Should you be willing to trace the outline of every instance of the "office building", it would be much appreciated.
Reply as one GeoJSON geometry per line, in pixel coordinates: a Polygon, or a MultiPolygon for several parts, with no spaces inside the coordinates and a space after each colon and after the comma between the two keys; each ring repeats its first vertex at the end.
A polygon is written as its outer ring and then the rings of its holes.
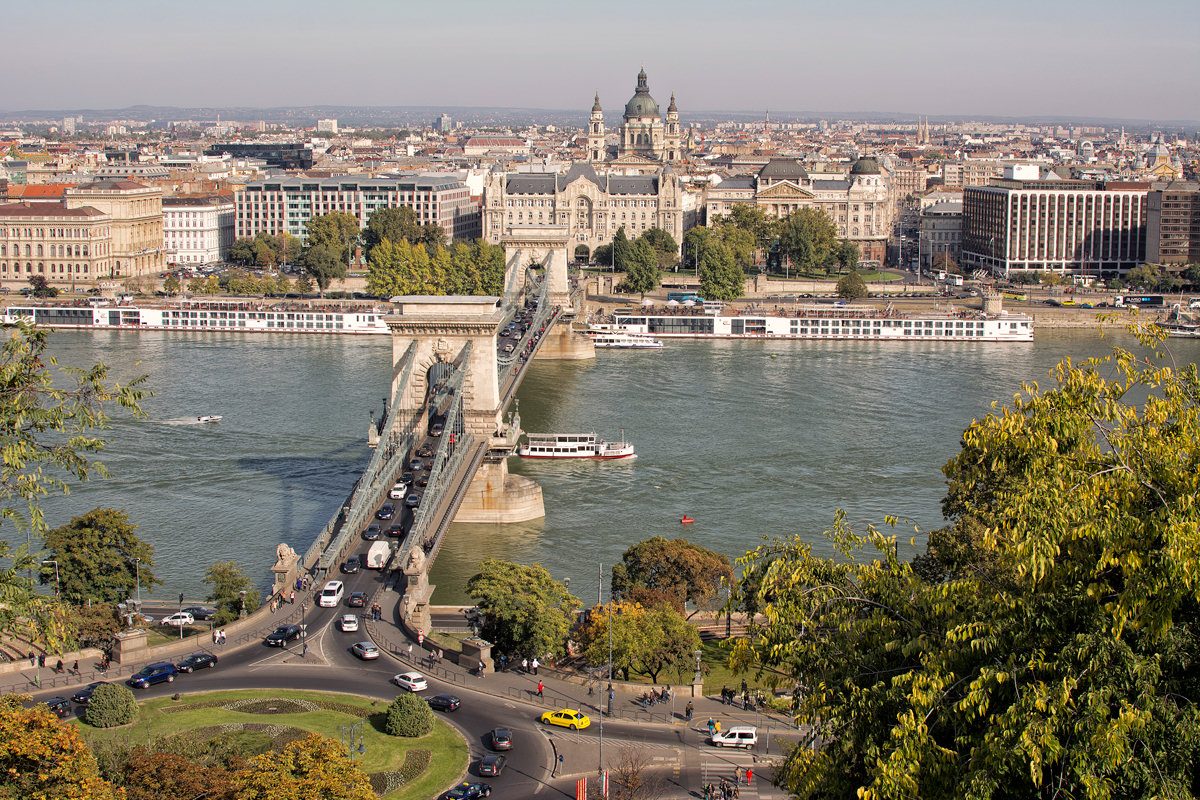
{"type": "Polygon", "coordinates": [[[338,119],[318,119],[316,126],[316,131],[319,133],[331,134],[336,136],[339,132],[338,119]]]}
{"type": "Polygon", "coordinates": [[[177,196],[163,198],[163,232],[167,263],[172,265],[199,266],[216,263],[226,260],[234,240],[235,218],[235,204],[230,196],[177,196]]]}
{"type": "Polygon", "coordinates": [[[227,154],[236,158],[262,159],[269,166],[291,170],[302,170],[311,169],[314,163],[314,153],[311,145],[302,142],[278,143],[235,142],[214,144],[206,150],[205,154],[210,156],[227,154]]]}
{"type": "Polygon", "coordinates": [[[1146,260],[1151,263],[1169,265],[1200,264],[1200,183],[1174,181],[1153,184],[1148,195],[1147,246],[1146,260]]]}
{"type": "Polygon", "coordinates": [[[922,207],[920,212],[919,235],[919,261],[922,271],[929,272],[935,265],[936,257],[940,254],[946,254],[957,263],[961,257],[963,205],[961,197],[955,200],[941,200],[922,207]]]}

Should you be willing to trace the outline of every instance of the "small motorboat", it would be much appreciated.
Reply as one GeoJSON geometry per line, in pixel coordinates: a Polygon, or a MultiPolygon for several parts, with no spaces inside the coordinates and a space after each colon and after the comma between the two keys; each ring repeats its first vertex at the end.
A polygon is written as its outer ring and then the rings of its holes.
{"type": "Polygon", "coordinates": [[[680,520],[680,524],[686,525],[695,523],[695,519],[687,515],[683,515],[680,520]]]}
{"type": "Polygon", "coordinates": [[[223,417],[219,415],[202,415],[197,417],[197,422],[202,423],[217,423],[221,421],[223,417]]]}

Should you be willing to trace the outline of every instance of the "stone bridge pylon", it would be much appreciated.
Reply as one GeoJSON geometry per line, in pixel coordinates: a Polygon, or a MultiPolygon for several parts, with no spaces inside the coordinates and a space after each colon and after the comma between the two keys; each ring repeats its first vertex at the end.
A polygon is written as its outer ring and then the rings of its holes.
{"type": "Polygon", "coordinates": [[[572,331],[571,323],[581,311],[582,296],[572,292],[568,275],[569,260],[568,249],[570,241],[569,229],[565,226],[525,227],[515,226],[507,229],[501,240],[506,252],[510,269],[515,265],[520,268],[533,264],[543,265],[549,291],[548,302],[562,309],[562,321],[549,331],[535,358],[539,360],[581,360],[595,358],[594,346],[588,337],[572,331]]]}

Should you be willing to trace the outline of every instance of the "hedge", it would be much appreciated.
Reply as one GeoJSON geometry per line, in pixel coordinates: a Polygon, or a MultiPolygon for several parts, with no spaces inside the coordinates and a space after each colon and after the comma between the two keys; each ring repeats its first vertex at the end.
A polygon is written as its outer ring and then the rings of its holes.
{"type": "Polygon", "coordinates": [[[85,711],[84,720],[93,727],[106,728],[128,724],[136,718],[138,711],[137,703],[131,690],[122,684],[106,684],[96,688],[91,697],[85,711]]]}

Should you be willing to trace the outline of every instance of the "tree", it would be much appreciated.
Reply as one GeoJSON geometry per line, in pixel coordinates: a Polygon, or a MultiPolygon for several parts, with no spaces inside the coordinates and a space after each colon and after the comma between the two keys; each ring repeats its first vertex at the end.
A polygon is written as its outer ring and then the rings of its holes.
{"type": "Polygon", "coordinates": [[[298,262],[305,274],[315,281],[319,290],[323,293],[334,279],[345,278],[354,247],[358,241],[360,232],[357,219],[354,215],[341,211],[311,217],[306,224],[306,243],[298,258],[298,262]]]}
{"type": "Polygon", "coordinates": [[[625,233],[624,226],[618,229],[612,244],[612,262],[614,267],[614,271],[623,272],[627,270],[630,257],[632,253],[632,246],[625,233]]]}
{"type": "Polygon", "coordinates": [[[714,227],[720,228],[731,227],[740,229],[750,234],[757,249],[764,252],[768,250],[779,236],[780,224],[779,220],[768,215],[765,210],[755,205],[741,204],[736,204],[731,207],[728,215],[717,220],[714,227]]]}
{"type": "Polygon", "coordinates": [[[68,605],[37,591],[35,580],[29,576],[39,567],[40,558],[32,552],[28,544],[13,547],[6,541],[0,538],[0,634],[13,636],[43,645],[49,650],[61,650],[72,635],[71,612],[68,605]]]}
{"type": "Polygon", "coordinates": [[[1184,279],[1194,287],[1200,288],[1200,264],[1191,264],[1186,269],[1184,273],[1184,279]]]}
{"type": "Polygon", "coordinates": [[[799,209],[782,220],[780,232],[780,250],[796,269],[807,272],[823,273],[834,258],[834,252],[837,245],[837,229],[834,223],[823,210],[811,207],[799,209]]]}
{"type": "Polygon", "coordinates": [[[113,637],[122,627],[117,615],[117,607],[102,602],[73,606],[70,610],[69,624],[72,638],[79,647],[107,647],[113,637]]]}
{"type": "Polygon", "coordinates": [[[122,785],[126,792],[128,800],[161,800],[165,798],[177,798],[191,800],[236,800],[231,771],[223,767],[205,764],[177,753],[138,748],[134,750],[125,762],[121,775],[122,785]]]}
{"type": "Polygon", "coordinates": [[[652,249],[655,255],[657,267],[661,270],[669,269],[679,263],[679,247],[669,232],[663,229],[655,227],[646,230],[639,236],[637,241],[647,243],[652,249]]]}
{"type": "Polygon", "coordinates": [[[950,253],[943,251],[934,254],[932,260],[932,266],[935,271],[944,271],[949,274],[962,275],[962,270],[950,253]]]}
{"type": "Polygon", "coordinates": [[[299,264],[303,271],[305,276],[315,282],[320,292],[324,292],[335,279],[344,278],[348,270],[348,266],[344,258],[344,248],[340,250],[332,245],[322,244],[306,246],[299,256],[299,264]]]}
{"type": "Polygon", "coordinates": [[[182,289],[182,283],[178,277],[174,274],[170,274],[164,281],[163,286],[163,290],[167,295],[172,296],[179,294],[182,289]]]}
{"type": "Polygon", "coordinates": [[[715,240],[712,235],[712,230],[705,227],[697,226],[688,230],[684,235],[683,245],[684,267],[697,268],[701,256],[708,245],[715,240]]]}
{"type": "Polygon", "coordinates": [[[235,774],[233,779],[237,800],[373,800],[377,797],[359,763],[350,758],[339,742],[314,734],[303,739],[289,743],[280,751],[267,752],[252,759],[246,767],[235,774]]]}
{"type": "Polygon", "coordinates": [[[375,247],[386,239],[394,243],[405,241],[411,244],[421,242],[424,231],[415,211],[409,207],[388,207],[375,210],[370,216],[362,235],[368,258],[375,247]]]}
{"type": "Polygon", "coordinates": [[[43,585],[61,581],[61,597],[77,605],[93,601],[113,604],[125,601],[135,593],[139,577],[141,587],[148,590],[162,583],[154,575],[154,547],[136,536],[136,527],[125,512],[110,508],[96,508],[47,533],[44,542],[49,558],[57,562],[57,575],[52,565],[42,565],[40,573],[43,585]]]}
{"type": "Polygon", "coordinates": [[[856,270],[861,256],[861,249],[857,243],[846,240],[841,240],[835,249],[834,253],[834,257],[840,271],[848,270],[852,271],[856,270]]]}
{"type": "Polygon", "coordinates": [[[420,242],[426,246],[431,252],[439,247],[444,247],[446,243],[446,237],[445,230],[441,225],[434,223],[427,223],[422,228],[420,242]]]}
{"type": "Polygon", "coordinates": [[[256,237],[242,237],[235,240],[230,248],[228,259],[231,263],[247,266],[253,265],[257,263],[256,237]]]}
{"type": "Polygon", "coordinates": [[[416,738],[424,736],[433,730],[435,719],[431,708],[424,699],[410,692],[406,692],[397,696],[387,709],[384,730],[388,735],[400,737],[416,738]]]}
{"type": "Polygon", "coordinates": [[[592,251],[591,262],[596,265],[605,267],[612,266],[614,262],[613,248],[611,244],[600,244],[592,251]]]}
{"type": "Polygon", "coordinates": [[[482,560],[478,573],[467,581],[467,593],[476,603],[483,616],[482,636],[494,643],[500,653],[542,658],[563,652],[579,601],[540,564],[524,565],[490,558],[482,560]]]}
{"type": "Polygon", "coordinates": [[[119,683],[107,683],[96,688],[85,709],[84,720],[93,727],[106,728],[128,724],[137,717],[138,707],[132,691],[127,687],[119,683]]]}
{"type": "Polygon", "coordinates": [[[479,238],[473,243],[474,261],[479,271],[480,294],[495,296],[503,295],[504,289],[506,262],[505,252],[502,246],[489,244],[484,238],[479,238]]]}
{"type": "Polygon", "coordinates": [[[212,564],[205,573],[204,582],[211,587],[207,600],[216,604],[218,611],[214,622],[218,625],[227,624],[240,616],[243,609],[250,611],[259,605],[259,591],[253,587],[249,579],[240,565],[233,561],[225,561],[212,564]]]}
{"type": "Polygon", "coordinates": [[[733,301],[744,293],[745,272],[735,263],[731,250],[721,241],[710,241],[703,245],[699,258],[697,270],[700,281],[700,290],[703,297],[708,300],[733,301]]]}
{"type": "Polygon", "coordinates": [[[621,748],[615,764],[611,768],[611,789],[609,797],[613,800],[655,800],[665,796],[667,789],[665,779],[655,773],[650,755],[645,748],[627,746],[621,748]]]}
{"type": "Polygon", "coordinates": [[[839,297],[849,300],[857,300],[867,297],[868,293],[868,287],[865,281],[857,271],[853,271],[841,277],[837,282],[836,287],[836,291],[839,297]]]}
{"type": "Polygon", "coordinates": [[[617,601],[601,606],[596,606],[589,612],[587,622],[579,628],[576,634],[588,663],[594,666],[607,664],[611,653],[613,669],[628,679],[631,671],[643,672],[656,684],[664,671],[685,672],[693,662],[693,654],[700,644],[699,633],[679,612],[667,605],[648,607],[630,601],[617,601]]]}
{"type": "Polygon", "coordinates": [[[1163,272],[1159,265],[1145,263],[1129,270],[1125,277],[1130,286],[1144,290],[1154,290],[1159,287],[1163,279],[1163,272]]]}
{"type": "MultiPolygon", "coordinates": [[[[1197,646],[1200,582],[1193,555],[1200,546],[1200,376],[1196,365],[1170,367],[1164,357],[1116,350],[1108,357],[1057,366],[1050,389],[1027,383],[1010,404],[969,425],[959,452],[946,466],[945,527],[930,534],[924,554],[913,563],[902,558],[895,537],[870,528],[864,536],[852,532],[839,512],[828,536],[838,555],[822,557],[801,538],[761,546],[743,560],[763,615],[732,654],[735,665],[784,670],[796,684],[795,719],[812,730],[805,746],[794,748],[776,779],[797,797],[944,798],[1137,798],[1194,796],[1200,750],[1200,650],[1197,646]]],[[[1157,341],[1143,334],[1143,344],[1153,354],[1157,341]]]]}
{"type": "Polygon", "coordinates": [[[625,278],[622,285],[622,291],[636,293],[644,297],[646,293],[652,291],[658,287],[661,281],[661,275],[658,259],[654,249],[648,242],[640,238],[630,246],[630,253],[625,266],[625,278]]]}
{"type": "Polygon", "coordinates": [[[612,573],[612,591],[617,598],[627,598],[636,590],[658,590],[664,592],[676,610],[683,612],[687,603],[691,603],[697,610],[711,606],[723,587],[733,587],[733,572],[729,557],[682,538],[672,539],[656,536],[633,545],[623,553],[621,562],[614,566],[612,573]]]}
{"type": "Polygon", "coordinates": [[[28,280],[31,288],[30,295],[36,298],[49,298],[58,297],[59,291],[57,288],[50,286],[46,278],[42,275],[31,275],[28,280]]]}
{"type": "Polygon", "coordinates": [[[9,694],[0,696],[0,797],[24,800],[121,800],[125,794],[99,776],[95,758],[82,738],[77,727],[62,723],[43,703],[26,709],[29,696],[9,694]]]}

